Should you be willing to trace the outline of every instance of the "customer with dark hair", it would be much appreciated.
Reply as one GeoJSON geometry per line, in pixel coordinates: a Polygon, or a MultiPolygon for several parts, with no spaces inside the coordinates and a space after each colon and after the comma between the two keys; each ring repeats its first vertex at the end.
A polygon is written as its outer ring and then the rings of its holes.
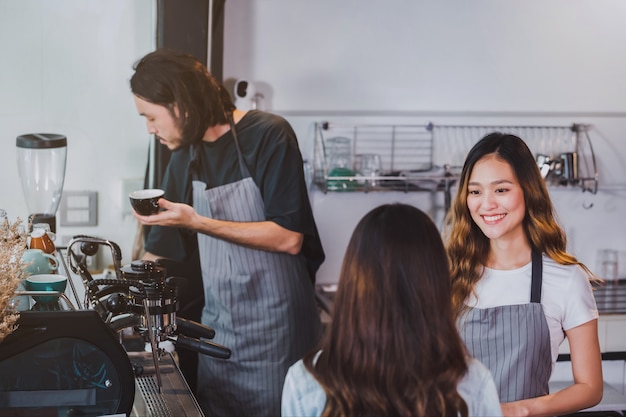
{"type": "Polygon", "coordinates": [[[566,251],[566,236],[556,220],[550,197],[533,155],[522,139],[516,136],[497,132],[485,136],[468,153],[459,181],[458,190],[447,219],[447,248],[451,265],[453,302],[461,334],[470,352],[488,367],[494,376],[505,415],[559,415],[574,412],[597,404],[602,397],[603,385],[597,323],[598,313],[590,282],[594,277],[587,267],[566,251]],[[548,393],[548,383],[558,355],[559,347],[566,336],[569,342],[574,384],[556,393],[548,393]]]}
{"type": "Polygon", "coordinates": [[[456,329],[451,308],[449,271],[445,250],[437,228],[427,215],[413,206],[401,204],[388,204],[371,210],[358,224],[350,240],[344,260],[333,306],[332,318],[319,349],[311,352],[289,369],[283,391],[282,410],[284,416],[469,416],[500,416],[500,407],[492,377],[482,364],[468,357],[456,329]]]}
{"type": "Polygon", "coordinates": [[[146,119],[148,132],[154,135],[173,152],[163,179],[165,198],[159,199],[160,213],[149,216],[134,215],[142,224],[152,226],[145,242],[146,259],[161,257],[183,262],[193,258],[194,250],[199,252],[205,300],[201,322],[215,329],[215,342],[231,349],[232,355],[227,361],[199,354],[197,397],[206,415],[254,416],[279,414],[282,387],[287,368],[313,347],[321,334],[319,314],[315,303],[313,282],[324,255],[313,216],[304,179],[303,163],[296,136],[288,122],[281,117],[256,110],[246,112],[236,109],[226,91],[199,61],[188,55],[166,50],[158,50],[143,57],[136,65],[130,84],[138,112],[146,119]]]}

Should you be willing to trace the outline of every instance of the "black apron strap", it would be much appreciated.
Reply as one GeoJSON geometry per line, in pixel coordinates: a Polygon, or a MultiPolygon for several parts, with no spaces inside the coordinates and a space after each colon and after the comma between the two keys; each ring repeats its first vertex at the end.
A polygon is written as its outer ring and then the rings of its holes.
{"type": "Polygon", "coordinates": [[[200,170],[201,162],[199,157],[200,153],[199,144],[193,144],[190,148],[190,154],[189,171],[193,182],[194,181],[199,181],[201,177],[200,176],[200,170]]]}
{"type": "Polygon", "coordinates": [[[244,159],[242,154],[240,145],[238,140],[238,136],[232,115],[229,117],[229,121],[238,157],[240,169],[241,170],[242,178],[252,177],[251,176],[250,172],[244,159]]]}
{"type": "MultiPolygon", "coordinates": [[[[198,143],[191,146],[189,169],[190,174],[193,181],[201,181],[200,169],[202,164],[200,158],[201,151],[200,148],[201,144],[198,143]]],[[[243,178],[246,178],[251,176],[249,169],[246,164],[242,154],[240,145],[238,140],[238,136],[232,116],[229,117],[229,122],[233,136],[239,163],[240,170],[243,178]]]]}
{"type": "Polygon", "coordinates": [[[531,289],[531,303],[541,303],[542,276],[542,254],[533,248],[531,256],[532,262],[531,289]]]}

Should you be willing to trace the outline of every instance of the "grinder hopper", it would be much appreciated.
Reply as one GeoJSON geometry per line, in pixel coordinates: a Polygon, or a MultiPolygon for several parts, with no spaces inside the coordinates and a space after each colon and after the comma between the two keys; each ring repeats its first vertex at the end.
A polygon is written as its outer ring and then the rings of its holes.
{"type": "Polygon", "coordinates": [[[56,215],[61,199],[65,176],[67,147],[67,140],[65,136],[57,134],[39,133],[41,134],[27,134],[18,136],[16,140],[18,169],[23,191],[29,212],[29,220],[33,223],[48,223],[52,232],[56,232],[56,215]]]}

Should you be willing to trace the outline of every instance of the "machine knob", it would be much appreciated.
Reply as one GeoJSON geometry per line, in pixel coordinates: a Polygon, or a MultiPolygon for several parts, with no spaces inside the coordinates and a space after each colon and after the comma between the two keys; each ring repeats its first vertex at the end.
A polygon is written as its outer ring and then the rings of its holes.
{"type": "Polygon", "coordinates": [[[114,293],[109,296],[106,301],[106,307],[108,311],[115,314],[119,314],[128,311],[128,301],[127,297],[123,294],[119,293],[114,293]]]}
{"type": "Polygon", "coordinates": [[[93,256],[97,253],[98,249],[98,245],[97,244],[93,242],[88,242],[86,241],[81,243],[80,248],[81,251],[84,255],[89,256],[93,256]]]}

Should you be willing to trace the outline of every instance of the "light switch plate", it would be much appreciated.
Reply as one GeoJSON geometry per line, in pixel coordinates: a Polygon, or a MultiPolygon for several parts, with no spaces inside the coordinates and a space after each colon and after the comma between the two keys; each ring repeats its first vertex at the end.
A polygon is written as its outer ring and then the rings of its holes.
{"type": "Polygon", "coordinates": [[[84,226],[97,226],[97,191],[64,191],[62,195],[60,207],[60,225],[69,227],[84,226]]]}

